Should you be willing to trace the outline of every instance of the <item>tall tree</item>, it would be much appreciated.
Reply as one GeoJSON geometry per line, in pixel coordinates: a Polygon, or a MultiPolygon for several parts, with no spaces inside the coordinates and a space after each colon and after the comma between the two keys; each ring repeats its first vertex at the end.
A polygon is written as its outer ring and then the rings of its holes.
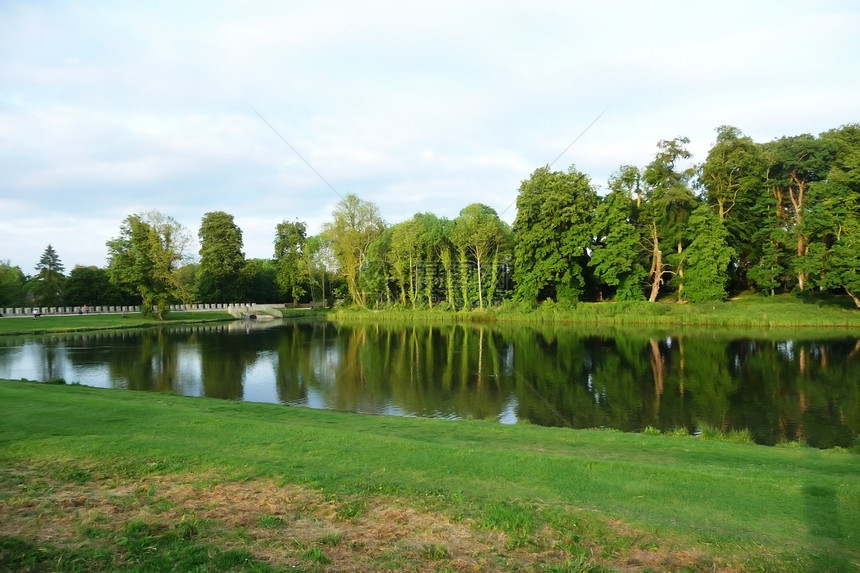
{"type": "Polygon", "coordinates": [[[818,242],[827,249],[821,269],[822,275],[821,286],[843,289],[860,308],[860,124],[849,124],[819,135],[822,142],[832,152],[832,161],[825,181],[813,183],[811,187],[812,218],[817,224],[816,233],[818,242]]]}
{"type": "Polygon", "coordinates": [[[741,225],[742,220],[749,218],[749,212],[755,200],[755,194],[761,186],[765,164],[761,149],[738,129],[730,126],[719,126],[717,130],[716,142],[710,149],[705,162],[700,166],[699,183],[704,187],[707,202],[715,207],[721,222],[736,220],[737,227],[749,238],[749,229],[741,225]]]}
{"type": "Polygon", "coordinates": [[[386,256],[399,292],[398,296],[401,304],[406,304],[407,299],[413,308],[425,305],[431,308],[438,293],[447,287],[449,300],[453,300],[453,284],[451,274],[451,247],[450,238],[453,228],[451,221],[439,218],[431,213],[416,213],[411,219],[392,226],[389,231],[386,256]]]}
{"type": "Polygon", "coordinates": [[[171,301],[183,299],[183,289],[176,272],[186,255],[186,250],[190,241],[190,236],[184,227],[174,219],[157,211],[151,211],[146,213],[130,215],[123,222],[120,229],[120,236],[106,242],[109,252],[108,273],[112,283],[141,297],[142,312],[146,315],[155,314],[160,320],[166,316],[171,301]]]}
{"type": "Polygon", "coordinates": [[[339,269],[346,281],[349,296],[354,303],[360,306],[366,306],[366,294],[360,287],[359,282],[362,269],[366,260],[370,244],[381,235],[385,225],[377,206],[371,202],[362,200],[354,194],[349,194],[338,203],[333,212],[333,220],[324,225],[323,233],[331,243],[332,250],[339,264],[339,269]]]}
{"type": "Polygon", "coordinates": [[[809,273],[803,258],[807,255],[810,241],[810,230],[805,218],[809,207],[808,194],[811,184],[824,178],[829,170],[831,158],[831,148],[808,133],[800,136],[784,137],[763,147],[770,162],[768,182],[774,198],[776,225],[788,230],[794,241],[794,259],[791,266],[795,273],[797,288],[804,292],[809,273]]]}
{"type": "Polygon", "coordinates": [[[638,191],[639,170],[631,166],[623,166],[609,180],[610,193],[600,201],[595,211],[593,222],[593,232],[596,242],[593,248],[589,266],[593,267],[595,276],[601,283],[615,289],[615,300],[644,300],[642,284],[647,274],[639,259],[641,231],[635,224],[637,213],[635,195],[638,191]]]}
{"type": "Polygon", "coordinates": [[[276,281],[281,291],[292,298],[294,306],[298,304],[299,298],[305,294],[304,286],[307,282],[309,275],[309,268],[306,263],[306,258],[303,254],[306,241],[306,224],[299,220],[292,222],[284,221],[278,224],[276,231],[274,260],[275,258],[277,268],[276,281]]]}
{"type": "Polygon", "coordinates": [[[418,268],[423,258],[421,250],[421,226],[414,216],[412,219],[391,226],[390,243],[388,253],[388,258],[391,264],[395,279],[398,285],[400,304],[405,305],[408,301],[414,309],[417,305],[421,279],[418,268]]]}
{"type": "Polygon", "coordinates": [[[380,302],[393,303],[395,299],[399,299],[401,304],[405,304],[406,297],[404,269],[398,262],[395,255],[392,251],[392,239],[396,226],[386,228],[368,247],[366,262],[360,276],[360,290],[366,292],[378,305],[380,302]],[[400,296],[393,294],[395,288],[399,289],[400,296]],[[397,287],[393,286],[396,281],[397,287]]]}
{"type": "Polygon", "coordinates": [[[423,285],[419,297],[427,306],[432,308],[438,293],[446,292],[448,284],[453,291],[450,274],[445,276],[446,271],[441,259],[446,256],[450,263],[451,235],[453,231],[453,223],[449,220],[428,212],[414,214],[413,219],[418,231],[418,252],[421,259],[416,269],[416,275],[420,276],[419,282],[423,285]]]}
{"type": "Polygon", "coordinates": [[[226,303],[244,300],[251,278],[243,250],[243,238],[241,229],[235,224],[233,216],[222,211],[216,211],[204,214],[198,234],[200,242],[200,260],[196,275],[197,294],[201,302],[212,303],[226,303]]]}
{"type": "Polygon", "coordinates": [[[62,293],[65,277],[63,273],[64,267],[55,249],[49,244],[41,256],[39,262],[35,268],[37,273],[33,280],[33,292],[36,306],[56,307],[62,303],[62,293]]]}
{"type": "Polygon", "coordinates": [[[330,258],[330,249],[328,241],[321,235],[314,235],[306,239],[302,254],[304,264],[307,270],[307,280],[312,302],[319,303],[325,300],[328,286],[327,277],[330,265],[328,258],[330,258]]]}
{"type": "Polygon", "coordinates": [[[678,163],[691,157],[686,147],[690,140],[685,137],[679,137],[672,140],[663,140],[658,143],[658,151],[654,159],[646,168],[643,175],[645,186],[646,205],[643,209],[641,220],[646,229],[644,235],[649,246],[651,264],[649,272],[651,283],[650,302],[654,302],[668,270],[667,265],[673,263],[674,282],[678,285],[679,295],[683,288],[683,270],[681,254],[688,239],[685,235],[686,224],[690,214],[696,206],[696,200],[690,188],[690,182],[695,173],[695,169],[691,167],[682,170],[678,163]],[[664,256],[664,251],[667,247],[675,250],[675,256],[664,256]]]}
{"type": "Polygon", "coordinates": [[[510,232],[506,223],[499,218],[495,210],[485,204],[475,203],[463,208],[454,222],[452,239],[454,244],[460,252],[461,260],[470,259],[474,264],[476,275],[476,290],[479,308],[485,308],[485,274],[489,270],[492,276],[495,270],[488,268],[490,262],[495,266],[500,252],[508,248],[510,237],[510,232]]]}
{"type": "Polygon", "coordinates": [[[708,205],[703,204],[693,211],[689,219],[690,235],[694,238],[684,252],[685,281],[684,298],[691,302],[697,302],[713,300],[724,300],[727,295],[725,286],[728,279],[727,269],[735,251],[727,244],[728,232],[717,214],[708,205]]]}
{"type": "Polygon", "coordinates": [[[522,181],[517,199],[517,214],[513,227],[515,264],[514,269],[517,297],[525,301],[538,302],[547,298],[554,298],[561,302],[577,302],[585,289],[584,271],[589,260],[588,251],[592,245],[592,218],[598,199],[587,176],[571,166],[568,172],[550,171],[549,167],[542,167],[534,171],[528,180],[522,181]]]}
{"type": "Polygon", "coordinates": [[[735,288],[742,289],[747,286],[746,273],[750,266],[761,254],[761,243],[752,240],[760,228],[759,214],[756,210],[756,204],[765,185],[766,163],[762,148],[736,128],[729,126],[719,126],[716,141],[710,150],[705,162],[700,166],[699,185],[704,188],[705,201],[712,206],[728,231],[728,243],[736,252],[739,264],[731,266],[735,271],[735,288]]]}

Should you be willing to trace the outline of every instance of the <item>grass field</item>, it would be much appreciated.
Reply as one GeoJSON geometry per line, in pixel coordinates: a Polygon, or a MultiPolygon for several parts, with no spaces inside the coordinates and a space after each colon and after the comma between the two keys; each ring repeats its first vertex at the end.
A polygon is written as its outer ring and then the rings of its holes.
{"type": "Polygon", "coordinates": [[[860,562],[860,455],[845,450],[819,450],[797,446],[774,448],[698,438],[549,428],[470,421],[394,418],[83,387],[1,381],[0,398],[0,571],[547,571],[560,572],[651,571],[858,571],[860,562]]]}
{"type": "Polygon", "coordinates": [[[27,317],[6,317],[0,318],[0,335],[7,334],[33,334],[57,332],[70,332],[88,330],[96,330],[145,327],[169,324],[181,324],[231,320],[235,319],[228,313],[220,311],[191,311],[187,312],[171,312],[165,320],[160,321],[153,317],[145,317],[140,313],[127,313],[123,314],[115,313],[71,315],[43,316],[39,318],[27,317]]]}

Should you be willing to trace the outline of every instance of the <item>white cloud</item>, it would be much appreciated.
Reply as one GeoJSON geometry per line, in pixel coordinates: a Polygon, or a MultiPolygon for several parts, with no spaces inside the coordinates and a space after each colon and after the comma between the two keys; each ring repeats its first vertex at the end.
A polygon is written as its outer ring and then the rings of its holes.
{"type": "Polygon", "coordinates": [[[688,135],[697,162],[703,160],[718,125],[732,124],[759,141],[804,132],[815,133],[857,120],[860,77],[852,72],[860,56],[860,9],[843,2],[600,2],[439,2],[420,4],[377,0],[360,4],[336,1],[223,3],[71,4],[0,3],[0,193],[5,214],[0,225],[0,256],[29,270],[50,241],[67,264],[104,264],[105,244],[128,214],[154,208],[171,215],[194,231],[205,212],[223,210],[234,215],[245,235],[248,256],[269,257],[275,224],[285,219],[305,219],[312,234],[320,230],[340,196],[352,192],[377,203],[388,222],[403,220],[420,210],[452,217],[471,202],[484,202],[500,212],[514,201],[519,184],[537,167],[551,162],[604,108],[608,111],[552,167],[563,170],[573,163],[600,185],[621,164],[645,165],[659,140],[688,135]],[[332,191],[254,112],[255,108],[336,190],[332,191]]]}

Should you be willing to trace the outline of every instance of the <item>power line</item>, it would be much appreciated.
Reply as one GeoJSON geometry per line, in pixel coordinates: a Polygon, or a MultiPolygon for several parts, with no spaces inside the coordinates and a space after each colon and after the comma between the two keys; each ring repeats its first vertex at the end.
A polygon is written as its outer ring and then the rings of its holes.
{"type": "Polygon", "coordinates": [[[557,161],[596,123],[606,112],[609,108],[607,107],[596,116],[594,120],[585,127],[580,133],[549,165],[550,168],[557,161]]]}
{"type": "Polygon", "coordinates": [[[324,182],[336,195],[342,199],[344,198],[315,168],[279,133],[257,110],[252,108],[256,114],[300,159],[324,182]]]}
{"type": "MultiPolygon", "coordinates": [[[[574,139],[552,162],[547,165],[550,167],[556,162],[576,143],[581,139],[584,135],[606,112],[609,108],[607,107],[596,116],[574,139]]],[[[509,210],[516,202],[516,198],[498,215],[500,216],[509,210]]]]}

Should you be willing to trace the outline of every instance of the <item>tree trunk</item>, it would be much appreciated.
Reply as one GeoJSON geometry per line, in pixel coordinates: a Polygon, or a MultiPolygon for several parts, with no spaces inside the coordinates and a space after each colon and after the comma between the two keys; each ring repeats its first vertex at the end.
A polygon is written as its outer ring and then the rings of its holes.
{"type": "Polygon", "coordinates": [[[651,352],[650,361],[655,387],[655,408],[654,413],[655,419],[658,415],[660,410],[660,404],[661,398],[664,388],[664,382],[665,364],[658,344],[656,340],[652,338],[649,341],[651,352]]]}
{"type": "Polygon", "coordinates": [[[860,298],[857,294],[846,288],[845,290],[846,292],[851,298],[857,307],[860,308],[860,298]]]}
{"type": "Polygon", "coordinates": [[[653,246],[652,253],[652,260],[649,277],[653,277],[651,287],[649,302],[655,302],[658,295],[660,286],[662,282],[663,267],[662,256],[662,252],[659,247],[659,240],[657,233],[656,224],[652,223],[651,229],[653,246]]]}
{"type": "MultiPolygon", "coordinates": [[[[797,253],[798,259],[802,258],[805,254],[805,243],[803,235],[798,237],[797,253]]],[[[805,288],[805,283],[806,273],[802,270],[798,272],[798,286],[801,292],[803,292],[805,288]]]]}
{"type": "MultiPolygon", "coordinates": [[[[677,301],[679,302],[683,301],[684,277],[683,261],[680,256],[679,256],[678,260],[679,260],[677,272],[679,277],[678,286],[677,301]]],[[[677,254],[681,255],[683,250],[682,241],[679,239],[677,246],[677,254]]]]}

